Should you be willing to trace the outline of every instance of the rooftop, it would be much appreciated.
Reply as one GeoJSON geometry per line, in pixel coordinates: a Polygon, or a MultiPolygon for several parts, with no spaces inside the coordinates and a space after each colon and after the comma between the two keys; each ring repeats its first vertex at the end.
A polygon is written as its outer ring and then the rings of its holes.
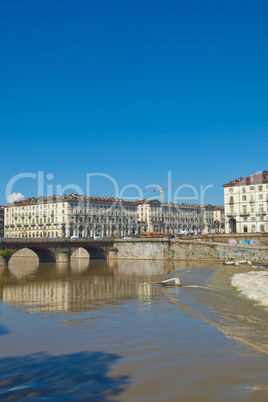
{"type": "Polygon", "coordinates": [[[228,183],[224,184],[223,187],[229,187],[237,185],[238,186],[254,184],[268,183],[268,171],[263,171],[261,172],[253,173],[249,176],[243,178],[241,177],[237,179],[233,180],[228,183]]]}
{"type": "Polygon", "coordinates": [[[124,200],[114,197],[109,197],[89,196],[83,195],[71,193],[72,194],[55,195],[46,197],[42,196],[36,198],[34,197],[28,198],[24,200],[16,201],[13,203],[8,204],[8,206],[14,205],[17,206],[45,203],[70,201],[77,202],[98,203],[117,204],[132,205],[131,201],[124,200]]]}

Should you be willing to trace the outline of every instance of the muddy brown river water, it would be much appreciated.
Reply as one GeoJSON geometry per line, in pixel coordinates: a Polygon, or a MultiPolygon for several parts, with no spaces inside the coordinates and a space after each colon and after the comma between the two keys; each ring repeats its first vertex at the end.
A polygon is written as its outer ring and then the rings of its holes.
{"type": "Polygon", "coordinates": [[[0,267],[0,400],[38,400],[133,401],[224,401],[229,400],[268,401],[268,309],[248,299],[231,285],[231,279],[235,273],[247,273],[251,268],[199,263],[152,261],[139,261],[73,260],[69,263],[40,263],[33,259],[13,259],[8,267],[0,267]],[[171,288],[163,287],[157,283],[164,276],[179,276],[183,287],[171,288]]]}

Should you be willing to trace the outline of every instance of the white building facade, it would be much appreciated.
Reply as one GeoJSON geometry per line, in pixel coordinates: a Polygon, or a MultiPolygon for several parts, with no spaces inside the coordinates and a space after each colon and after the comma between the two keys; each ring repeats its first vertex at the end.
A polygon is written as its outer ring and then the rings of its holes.
{"type": "Polygon", "coordinates": [[[203,211],[200,205],[190,204],[161,203],[157,200],[148,200],[142,199],[136,201],[138,218],[138,222],[143,232],[160,232],[164,233],[169,232],[173,234],[188,233],[196,233],[200,232],[204,229],[203,218],[203,211]]]}
{"type": "Polygon", "coordinates": [[[104,237],[113,235],[117,237],[137,232],[137,207],[130,202],[108,197],[87,197],[74,194],[59,196],[43,197],[27,199],[13,204],[9,204],[5,206],[5,237],[48,237],[52,238],[61,237],[69,237],[75,235],[80,238],[98,236],[104,237]]]}
{"type": "Polygon", "coordinates": [[[224,233],[225,231],[225,224],[224,211],[224,207],[220,205],[217,205],[213,206],[214,210],[213,212],[214,216],[213,218],[214,220],[214,233],[224,233]]]}
{"type": "Polygon", "coordinates": [[[228,183],[223,185],[224,189],[225,228],[226,233],[245,233],[268,232],[268,171],[262,171],[246,177],[233,180],[228,183]]]}
{"type": "Polygon", "coordinates": [[[4,236],[4,209],[1,205],[0,207],[0,238],[3,238],[4,236]]]}
{"type": "Polygon", "coordinates": [[[201,206],[196,204],[187,204],[161,203],[157,200],[147,200],[127,201],[115,198],[105,197],[88,197],[76,194],[68,195],[32,198],[6,205],[4,208],[5,212],[5,220],[4,224],[5,232],[5,237],[21,238],[26,237],[51,238],[76,236],[80,238],[103,237],[107,236],[120,237],[147,232],[157,232],[177,234],[185,234],[210,233],[217,232],[218,225],[214,225],[214,207],[209,204],[201,206]]]}

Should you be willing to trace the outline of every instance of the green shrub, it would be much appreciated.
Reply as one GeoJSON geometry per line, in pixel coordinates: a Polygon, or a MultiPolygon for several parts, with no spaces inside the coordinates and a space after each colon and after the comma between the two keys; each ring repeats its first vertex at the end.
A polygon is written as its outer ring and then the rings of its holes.
{"type": "Polygon", "coordinates": [[[12,255],[12,251],[10,249],[6,248],[5,250],[1,252],[1,256],[6,257],[11,256],[12,255]]]}

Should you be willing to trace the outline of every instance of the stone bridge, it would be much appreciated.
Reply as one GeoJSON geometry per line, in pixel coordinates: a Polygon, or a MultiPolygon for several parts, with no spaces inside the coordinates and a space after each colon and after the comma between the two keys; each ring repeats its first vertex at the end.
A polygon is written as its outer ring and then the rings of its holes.
{"type": "MultiPolygon", "coordinates": [[[[5,248],[10,249],[13,256],[18,250],[29,249],[36,253],[40,262],[51,261],[62,262],[66,262],[70,261],[71,256],[80,258],[101,259],[163,260],[200,261],[205,260],[209,261],[236,260],[243,260],[260,261],[268,263],[268,244],[267,237],[258,239],[257,244],[233,244],[225,243],[226,239],[217,239],[217,241],[202,239],[191,239],[187,240],[177,239],[160,239],[156,238],[146,239],[139,238],[131,239],[115,239],[95,240],[77,239],[79,240],[61,239],[38,239],[34,238],[12,239],[5,238],[1,240],[0,254],[5,248]]],[[[0,265],[6,265],[10,257],[4,257],[0,256],[0,265]]]]}
{"type": "Polygon", "coordinates": [[[27,249],[33,251],[38,257],[40,262],[63,262],[70,261],[70,257],[75,254],[79,256],[77,251],[82,249],[88,253],[90,259],[105,259],[109,257],[118,250],[114,250],[114,239],[100,240],[88,240],[80,239],[76,240],[64,239],[38,239],[34,238],[12,239],[5,238],[1,240],[1,252],[7,248],[12,251],[12,255],[8,257],[2,257],[2,263],[1,265],[7,264],[9,259],[19,251],[23,249],[27,249]]]}

